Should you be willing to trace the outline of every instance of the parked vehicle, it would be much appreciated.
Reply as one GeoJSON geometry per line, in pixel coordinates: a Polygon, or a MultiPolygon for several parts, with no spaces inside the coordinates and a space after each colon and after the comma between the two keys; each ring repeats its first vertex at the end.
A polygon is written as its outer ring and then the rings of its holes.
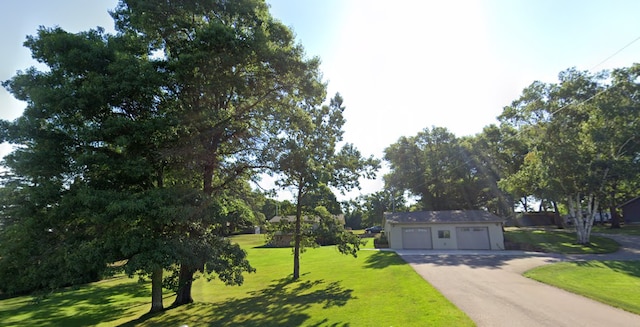
{"type": "Polygon", "coordinates": [[[375,233],[379,233],[384,229],[380,226],[373,226],[365,229],[365,232],[369,234],[375,233]]]}

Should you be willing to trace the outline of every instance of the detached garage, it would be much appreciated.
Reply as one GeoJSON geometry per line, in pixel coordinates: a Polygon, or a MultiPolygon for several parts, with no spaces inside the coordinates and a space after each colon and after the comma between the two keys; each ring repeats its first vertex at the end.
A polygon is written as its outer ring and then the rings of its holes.
{"type": "Polygon", "coordinates": [[[449,250],[504,250],[504,241],[502,227],[504,219],[486,211],[476,210],[457,210],[453,211],[428,211],[397,213],[385,213],[385,233],[388,239],[390,248],[395,249],[426,249],[449,250]]]}

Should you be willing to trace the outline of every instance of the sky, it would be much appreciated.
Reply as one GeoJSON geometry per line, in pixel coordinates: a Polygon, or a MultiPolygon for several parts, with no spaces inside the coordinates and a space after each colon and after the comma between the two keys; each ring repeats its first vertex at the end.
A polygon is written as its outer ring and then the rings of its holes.
{"type": "MultiPolygon", "coordinates": [[[[484,126],[497,123],[496,117],[534,81],[556,82],[558,73],[570,67],[593,71],[629,66],[640,61],[640,1],[632,0],[399,0],[395,1],[359,0],[268,0],[272,15],[294,30],[298,42],[304,46],[308,57],[319,57],[324,78],[328,85],[328,97],[339,91],[344,99],[346,124],[344,138],[346,142],[352,143],[366,156],[384,157],[384,149],[403,136],[412,136],[426,128],[445,127],[458,136],[474,135],[481,132],[484,126]]],[[[117,6],[117,0],[3,0],[0,4],[0,82],[9,79],[18,71],[36,65],[27,49],[22,46],[26,36],[35,34],[39,26],[58,26],[70,32],[79,32],[100,26],[113,33],[113,21],[107,12],[117,6]]],[[[12,120],[20,116],[26,104],[16,101],[5,89],[0,89],[0,119],[12,120]]],[[[383,190],[382,176],[373,181],[362,181],[362,190],[349,193],[342,199],[383,190]]],[[[0,155],[4,156],[12,148],[6,144],[0,146],[0,155]]],[[[385,166],[379,175],[389,171],[385,166]]]]}

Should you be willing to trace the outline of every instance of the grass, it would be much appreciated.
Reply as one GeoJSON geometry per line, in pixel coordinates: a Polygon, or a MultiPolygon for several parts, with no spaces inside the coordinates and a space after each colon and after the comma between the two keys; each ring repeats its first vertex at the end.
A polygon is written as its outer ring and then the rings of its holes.
{"type": "Polygon", "coordinates": [[[621,228],[611,229],[609,224],[604,225],[599,225],[593,226],[592,233],[614,234],[618,234],[631,235],[640,236],[640,225],[636,224],[626,224],[621,226],[621,228]]]}
{"type": "MultiPolygon", "coordinates": [[[[149,284],[123,277],[83,286],[77,289],[54,294],[36,303],[29,297],[20,297],[0,301],[0,321],[10,326],[179,326],[185,324],[191,326],[425,326],[473,326],[473,322],[425,281],[395,253],[366,250],[360,251],[357,258],[342,255],[333,247],[309,249],[301,257],[301,279],[291,282],[292,257],[290,248],[262,248],[264,241],[261,235],[240,235],[234,239],[248,251],[250,263],[257,268],[257,273],[246,275],[244,286],[228,287],[216,280],[209,282],[199,278],[193,285],[193,296],[196,303],[172,309],[153,315],[145,315],[149,308],[150,294],[149,284]]],[[[167,296],[164,305],[169,305],[173,299],[167,296]]],[[[363,248],[373,247],[371,238],[363,248]]]]}
{"type": "Polygon", "coordinates": [[[507,228],[504,233],[505,241],[508,241],[520,244],[525,244],[529,248],[544,252],[570,254],[587,254],[610,253],[617,251],[620,248],[618,243],[606,237],[592,236],[590,238],[591,244],[585,245],[576,244],[576,237],[575,233],[555,230],[529,229],[511,228],[507,228]]]}
{"type": "Polygon", "coordinates": [[[586,261],[584,262],[566,262],[538,267],[526,272],[525,276],[607,304],[640,315],[640,261],[586,261]]]}

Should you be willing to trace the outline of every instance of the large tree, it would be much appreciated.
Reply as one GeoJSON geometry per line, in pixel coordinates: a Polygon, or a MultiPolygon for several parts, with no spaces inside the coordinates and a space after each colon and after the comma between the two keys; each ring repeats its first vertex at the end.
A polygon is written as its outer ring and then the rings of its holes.
{"type": "MultiPolygon", "coordinates": [[[[293,32],[270,15],[267,4],[260,0],[224,1],[175,1],[153,2],[138,0],[123,0],[113,14],[118,31],[124,34],[131,33],[147,40],[149,49],[157,55],[165,70],[167,100],[161,104],[178,122],[175,129],[177,143],[167,151],[174,158],[179,158],[183,173],[183,178],[200,183],[201,191],[208,197],[219,197],[225,192],[225,188],[236,179],[245,177],[249,169],[256,168],[256,154],[270,136],[279,133],[279,122],[274,119],[276,111],[295,104],[299,97],[323,93],[324,85],[319,81],[318,59],[305,60],[302,46],[295,44],[293,32]]],[[[179,289],[174,306],[192,302],[191,283],[195,272],[202,269],[204,263],[185,259],[180,267],[179,289]]],[[[196,239],[203,236],[208,227],[204,219],[202,224],[186,224],[182,233],[196,239]]]]}
{"type": "MultiPolygon", "coordinates": [[[[88,280],[76,277],[88,274],[94,279],[100,275],[109,261],[120,257],[116,248],[108,248],[107,235],[118,235],[105,228],[111,224],[99,214],[105,207],[93,207],[98,201],[90,200],[100,198],[103,204],[120,201],[122,193],[139,192],[155,187],[157,168],[157,142],[163,126],[156,110],[159,81],[155,68],[147,59],[146,47],[127,37],[118,38],[107,35],[100,29],[74,34],[68,33],[59,28],[41,28],[36,36],[28,37],[25,44],[31,51],[34,58],[50,68],[46,71],[38,71],[34,67],[22,72],[3,84],[15,97],[26,102],[27,106],[22,116],[13,122],[4,122],[2,132],[3,140],[20,146],[3,160],[10,172],[6,183],[15,199],[25,200],[10,204],[4,215],[14,223],[2,240],[8,242],[32,242],[46,247],[46,255],[24,252],[16,260],[23,260],[38,274],[55,274],[54,278],[42,278],[48,285],[35,285],[26,288],[52,288],[88,280]],[[67,269],[67,273],[58,273],[46,265],[67,269]]],[[[5,260],[11,260],[18,252],[0,255],[5,260]]],[[[10,269],[10,265],[0,264],[5,269],[10,269]]]]}
{"type": "MultiPolygon", "coordinates": [[[[380,163],[371,157],[363,158],[359,151],[351,144],[344,144],[340,150],[336,149],[343,136],[342,128],[344,124],[342,98],[338,93],[330,101],[329,105],[318,105],[315,98],[300,105],[290,117],[289,132],[273,139],[269,147],[265,149],[265,156],[273,164],[277,178],[277,185],[283,188],[291,188],[295,189],[296,218],[293,230],[294,250],[293,280],[299,279],[300,273],[300,251],[303,240],[302,217],[306,215],[316,215],[314,208],[304,207],[308,197],[326,186],[345,191],[358,187],[360,177],[373,178],[380,163]]],[[[343,253],[355,254],[359,247],[359,240],[341,230],[342,236],[338,248],[343,253]]]]}
{"type": "Polygon", "coordinates": [[[500,118],[503,122],[516,127],[531,137],[530,158],[514,176],[523,181],[529,180],[535,188],[529,191],[540,197],[553,198],[566,204],[571,218],[576,227],[578,243],[588,244],[591,229],[601,201],[607,196],[607,185],[616,185],[624,174],[634,175],[629,164],[638,156],[636,128],[626,128],[638,125],[637,102],[634,90],[638,87],[634,76],[637,68],[616,70],[612,84],[608,84],[609,76],[608,72],[592,73],[570,69],[559,73],[559,83],[551,84],[536,82],[524,90],[521,97],[505,108],[500,118]]]}
{"type": "Polygon", "coordinates": [[[395,143],[385,149],[385,158],[390,164],[391,172],[384,177],[386,186],[401,191],[409,191],[412,195],[420,197],[420,203],[423,210],[433,210],[478,209],[484,206],[481,196],[483,175],[472,155],[468,145],[445,128],[435,127],[431,129],[427,128],[412,137],[402,137],[395,143]]]}
{"type": "Polygon", "coordinates": [[[637,132],[640,128],[640,84],[638,80],[640,73],[640,63],[629,67],[614,69],[611,74],[611,84],[604,93],[599,94],[595,101],[601,110],[593,113],[590,119],[593,123],[589,125],[589,132],[597,145],[605,154],[602,158],[601,163],[608,171],[604,186],[603,203],[607,205],[611,214],[612,222],[612,228],[620,228],[620,220],[615,206],[638,195],[632,190],[636,187],[640,177],[640,168],[638,164],[638,154],[640,154],[640,136],[637,132]],[[630,187],[631,191],[625,191],[630,187]]]}

